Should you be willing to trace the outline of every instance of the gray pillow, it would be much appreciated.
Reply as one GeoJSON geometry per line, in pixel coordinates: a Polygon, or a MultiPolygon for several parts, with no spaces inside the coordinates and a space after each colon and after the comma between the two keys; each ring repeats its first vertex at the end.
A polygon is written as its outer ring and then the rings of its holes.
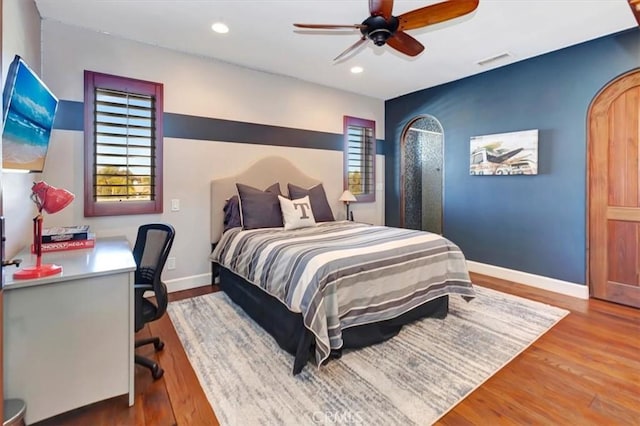
{"type": "Polygon", "coordinates": [[[302,198],[308,195],[310,200],[311,206],[316,222],[322,222],[333,221],[335,220],[327,199],[323,186],[321,183],[311,188],[307,189],[296,186],[289,183],[288,186],[288,190],[290,199],[297,199],[302,198]]]}
{"type": "Polygon", "coordinates": [[[278,195],[281,195],[279,184],[277,182],[272,185],[263,191],[247,185],[236,183],[240,204],[240,209],[243,229],[251,229],[277,227],[284,227],[278,195]]]}

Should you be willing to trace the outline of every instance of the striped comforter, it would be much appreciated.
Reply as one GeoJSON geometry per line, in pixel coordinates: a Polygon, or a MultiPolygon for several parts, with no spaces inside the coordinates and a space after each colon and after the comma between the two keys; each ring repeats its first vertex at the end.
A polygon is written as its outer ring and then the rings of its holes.
{"type": "Polygon", "coordinates": [[[463,253],[456,245],[439,235],[425,232],[341,221],[321,223],[314,227],[285,231],[281,228],[246,230],[235,228],[225,232],[210,259],[218,263],[279,299],[293,312],[301,313],[306,327],[314,333],[316,341],[316,360],[319,366],[329,355],[331,350],[342,348],[341,331],[349,327],[394,318],[426,302],[444,295],[460,294],[466,298],[472,298],[474,294],[463,253]]]}

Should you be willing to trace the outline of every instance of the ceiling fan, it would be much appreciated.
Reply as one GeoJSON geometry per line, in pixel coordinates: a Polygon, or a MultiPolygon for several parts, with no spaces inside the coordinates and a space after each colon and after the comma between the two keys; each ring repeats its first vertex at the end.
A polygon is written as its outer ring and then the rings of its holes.
{"type": "Polygon", "coordinates": [[[348,28],[359,29],[362,34],[361,39],[337,56],[334,61],[339,60],[365,43],[368,39],[373,41],[375,45],[380,46],[386,44],[398,51],[409,56],[416,56],[424,50],[424,46],[417,40],[409,35],[405,31],[424,27],[456,18],[474,11],[478,6],[480,0],[450,0],[413,10],[396,17],[392,15],[394,0],[369,0],[369,8],[370,16],[360,24],[346,25],[316,24],[294,24],[296,28],[313,29],[343,29],[348,28]]]}
{"type": "Polygon", "coordinates": [[[629,4],[636,19],[640,27],[640,0],[628,0],[629,4]]]}

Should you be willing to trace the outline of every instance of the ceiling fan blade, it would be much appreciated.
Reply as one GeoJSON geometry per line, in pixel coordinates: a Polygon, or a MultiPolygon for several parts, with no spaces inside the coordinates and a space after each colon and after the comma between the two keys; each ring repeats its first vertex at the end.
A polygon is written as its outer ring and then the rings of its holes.
{"type": "Polygon", "coordinates": [[[400,22],[399,27],[400,31],[415,29],[442,22],[462,16],[475,10],[478,6],[480,0],[449,0],[411,11],[398,16],[400,22]]]}
{"type": "Polygon", "coordinates": [[[629,4],[636,19],[640,27],[640,0],[628,0],[629,4]]]}
{"type": "Polygon", "coordinates": [[[397,31],[396,33],[387,40],[386,44],[400,52],[409,56],[413,57],[418,55],[424,50],[424,46],[417,40],[411,36],[406,33],[401,31],[397,31]]]}
{"type": "Polygon", "coordinates": [[[393,3],[395,2],[392,0],[369,0],[369,11],[372,16],[382,16],[388,20],[392,15],[393,3]]]}
{"type": "Polygon", "coordinates": [[[348,48],[337,56],[333,61],[337,61],[343,58],[350,53],[355,50],[368,40],[364,37],[362,37],[362,38],[348,48]]]}
{"type": "Polygon", "coordinates": [[[293,25],[298,28],[315,29],[341,29],[346,28],[359,29],[364,28],[367,26],[362,24],[344,25],[321,24],[302,24],[294,23],[293,25]]]}

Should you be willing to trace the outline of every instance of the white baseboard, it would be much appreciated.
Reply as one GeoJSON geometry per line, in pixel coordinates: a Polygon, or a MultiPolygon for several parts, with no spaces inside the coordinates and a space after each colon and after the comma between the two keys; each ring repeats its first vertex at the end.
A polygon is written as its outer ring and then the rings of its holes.
{"type": "Polygon", "coordinates": [[[561,294],[583,299],[589,299],[589,291],[588,286],[565,281],[529,273],[481,263],[472,261],[467,261],[467,265],[470,272],[481,274],[511,281],[550,291],[561,294]]]}
{"type": "Polygon", "coordinates": [[[211,285],[211,273],[205,273],[207,274],[202,274],[169,280],[165,281],[167,288],[169,293],[185,290],[208,285],[211,285]]]}

